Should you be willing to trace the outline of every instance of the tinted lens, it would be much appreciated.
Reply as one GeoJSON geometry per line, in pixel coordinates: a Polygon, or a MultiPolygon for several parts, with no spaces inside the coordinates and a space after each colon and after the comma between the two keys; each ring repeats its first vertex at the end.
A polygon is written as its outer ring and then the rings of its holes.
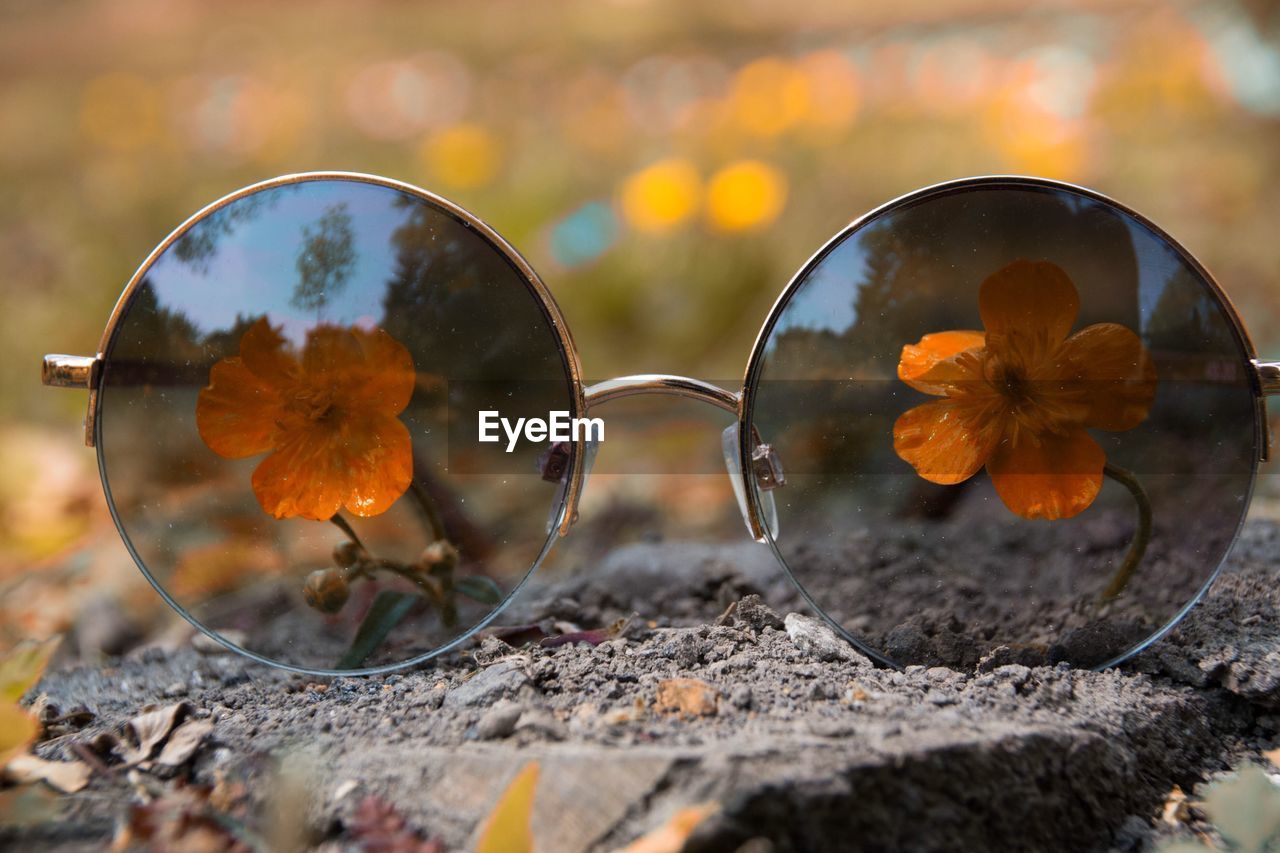
{"type": "Polygon", "coordinates": [[[151,580],[198,626],[273,662],[320,671],[399,664],[438,649],[480,623],[521,582],[550,543],[548,519],[558,519],[564,482],[540,474],[539,458],[547,445],[450,444],[451,430],[490,408],[511,419],[577,411],[566,352],[546,306],[516,258],[458,212],[416,193],[362,180],[306,179],[245,193],[187,226],[141,269],[105,350],[97,423],[100,470],[121,531],[151,580]]]}
{"type": "Polygon", "coordinates": [[[1245,513],[1257,456],[1255,399],[1246,373],[1247,349],[1231,312],[1189,256],[1134,215],[1087,194],[1055,186],[987,182],[933,190],[887,207],[850,230],[808,265],[776,312],[752,372],[751,425],[779,452],[788,482],[773,492],[779,516],[775,550],[815,603],[863,647],[894,663],[963,666],[998,662],[1106,664],[1139,648],[1178,618],[1212,578],[1245,513]],[[1136,538],[1146,551],[1126,563],[1136,538]]]}

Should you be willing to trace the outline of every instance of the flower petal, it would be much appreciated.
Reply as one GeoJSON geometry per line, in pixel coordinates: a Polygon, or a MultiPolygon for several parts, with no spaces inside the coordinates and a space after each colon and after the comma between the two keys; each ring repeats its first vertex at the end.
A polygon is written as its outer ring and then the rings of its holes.
{"type": "Polygon", "coordinates": [[[197,431],[208,447],[216,453],[226,458],[242,458],[256,455],[272,449],[278,422],[282,416],[283,404],[278,390],[251,370],[240,357],[230,357],[215,363],[210,372],[210,384],[199,392],[196,408],[197,431]]]}
{"type": "Polygon", "coordinates": [[[252,475],[252,488],[263,510],[279,519],[297,517],[326,521],[338,511],[349,488],[349,471],[344,468],[342,455],[334,451],[338,436],[328,428],[315,427],[293,431],[285,442],[259,464],[252,475]]]}
{"type": "Polygon", "coordinates": [[[359,471],[344,499],[345,506],[357,516],[368,517],[383,513],[407,490],[413,477],[412,456],[412,441],[407,427],[394,415],[376,414],[359,429],[357,441],[350,442],[345,449],[353,457],[351,461],[353,469],[359,471]]]}
{"type": "Polygon", "coordinates": [[[316,384],[330,383],[341,389],[339,394],[349,406],[365,411],[378,411],[392,415],[398,414],[408,405],[416,383],[416,374],[412,358],[408,350],[382,329],[367,330],[357,326],[346,328],[328,325],[314,327],[309,333],[303,355],[303,367],[306,381],[316,384]]]}
{"type": "Polygon", "coordinates": [[[1024,518],[1054,520],[1073,517],[1091,505],[1101,488],[1105,461],[1105,452],[1084,429],[1076,429],[1064,434],[1047,433],[1035,436],[1022,431],[1015,439],[1003,441],[986,466],[997,492],[1009,510],[1024,518]]]}
{"type": "Polygon", "coordinates": [[[263,381],[280,388],[285,387],[296,380],[299,370],[299,363],[288,343],[279,330],[272,327],[264,316],[258,319],[242,336],[240,342],[240,356],[246,366],[263,381]]]}
{"type": "Polygon", "coordinates": [[[308,331],[302,358],[302,368],[308,376],[315,377],[322,374],[345,374],[364,363],[364,355],[359,343],[350,329],[328,324],[321,324],[308,331]]]}
{"type": "Polygon", "coordinates": [[[999,424],[992,420],[983,418],[975,408],[950,399],[930,402],[911,409],[899,416],[894,426],[894,448],[900,458],[912,465],[920,477],[932,482],[947,485],[959,483],[972,476],[986,463],[1000,436],[999,424]]]}
{"type": "Polygon", "coordinates": [[[274,453],[264,459],[252,475],[253,490],[264,510],[277,518],[300,517],[318,520],[327,520],[344,505],[358,516],[373,516],[386,511],[408,488],[412,475],[412,442],[407,428],[395,416],[376,413],[347,421],[340,430],[319,426],[297,431],[274,453]]]}
{"type": "Polygon", "coordinates": [[[1090,325],[1067,339],[1060,352],[1064,372],[1087,391],[1088,412],[1083,425],[1113,431],[1122,431],[1134,428],[1146,419],[1156,393],[1157,379],[1155,366],[1137,334],[1122,325],[1111,323],[1090,325]]]}
{"type": "Polygon", "coordinates": [[[1079,307],[1079,298],[1075,287],[1065,272],[1058,265],[1045,261],[1017,260],[987,277],[982,283],[979,292],[979,307],[989,346],[994,343],[993,339],[1015,334],[1035,338],[1045,338],[1048,344],[1055,347],[1064,340],[1075,322],[1079,307]]]}
{"type": "Polygon", "coordinates": [[[922,381],[922,377],[941,362],[969,349],[980,348],[985,344],[985,333],[978,331],[959,330],[927,334],[915,345],[908,344],[903,347],[898,368],[898,377],[912,387],[925,393],[940,395],[946,390],[937,383],[922,381]]]}
{"type": "Polygon", "coordinates": [[[389,334],[380,328],[368,330],[353,326],[351,332],[363,355],[363,379],[360,390],[361,398],[376,410],[392,415],[398,414],[406,408],[413,394],[417,378],[413,360],[409,351],[389,334]]]}

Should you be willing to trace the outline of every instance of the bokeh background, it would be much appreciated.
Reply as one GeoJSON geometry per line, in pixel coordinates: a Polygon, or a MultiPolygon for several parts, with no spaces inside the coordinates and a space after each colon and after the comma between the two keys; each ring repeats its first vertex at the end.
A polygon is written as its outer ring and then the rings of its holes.
{"type": "MultiPolygon", "coordinates": [[[[86,395],[40,388],[37,363],[44,352],[94,353],[106,316],[128,277],[153,246],[192,212],[235,188],[277,174],[315,168],[381,173],[445,194],[490,223],[530,259],[553,290],[574,332],[590,379],[634,372],[675,372],[737,384],[764,314],[791,275],[832,233],[869,207],[931,182],[978,173],[1028,173],[1080,182],[1119,198],[1167,228],[1214,272],[1245,316],[1262,355],[1280,356],[1280,8],[1271,1],[1188,3],[1112,0],[1027,4],[1013,0],[879,0],[791,4],[752,0],[657,0],[203,3],[186,0],[21,1],[0,3],[0,387],[0,644],[70,629],[82,654],[119,650],[157,630],[157,598],[142,584],[110,525],[82,429],[86,395]]],[[[718,459],[719,418],[686,403],[619,403],[606,412],[610,431],[583,509],[592,524],[558,553],[561,564],[587,566],[610,544],[652,536],[738,537],[743,531],[718,459]]],[[[1278,515],[1274,477],[1265,470],[1254,515],[1278,515]]]]}

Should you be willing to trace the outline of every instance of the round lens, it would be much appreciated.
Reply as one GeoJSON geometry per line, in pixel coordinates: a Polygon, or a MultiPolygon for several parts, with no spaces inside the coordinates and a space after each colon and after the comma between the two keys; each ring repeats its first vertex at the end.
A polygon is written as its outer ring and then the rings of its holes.
{"type": "Polygon", "coordinates": [[[270,662],[310,671],[362,670],[398,665],[432,654],[486,621],[546,553],[563,510],[564,485],[574,457],[571,444],[480,439],[480,419],[547,418],[552,412],[580,413],[567,348],[548,297],[520,259],[477,221],[447,203],[406,187],[371,179],[306,175],[236,193],[180,228],[136,273],[107,334],[96,412],[96,439],[102,476],[121,534],[151,581],[185,617],[213,636],[270,662]]]}
{"type": "Polygon", "coordinates": [[[778,511],[772,546],[813,603],[862,648],[887,663],[973,667],[1008,663],[1101,666],[1120,661],[1166,631],[1202,593],[1228,551],[1247,507],[1259,446],[1247,340],[1223,297],[1194,260],[1149,223],[1100,197],[1059,184],[991,179],[941,186],[890,204],[840,234],[802,270],[771,317],[749,372],[749,426],[775,449],[787,481],[767,494],[778,511]]]}

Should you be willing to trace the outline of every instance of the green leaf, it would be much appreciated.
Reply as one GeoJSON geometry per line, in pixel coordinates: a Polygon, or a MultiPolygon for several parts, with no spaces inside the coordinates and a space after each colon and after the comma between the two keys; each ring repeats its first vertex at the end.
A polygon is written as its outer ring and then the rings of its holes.
{"type": "Polygon", "coordinates": [[[489,577],[474,575],[457,580],[455,584],[455,591],[476,601],[487,604],[499,604],[503,599],[505,594],[499,585],[489,577]]]}
{"type": "Polygon", "coordinates": [[[336,669],[354,669],[362,666],[367,657],[378,647],[421,599],[418,595],[387,590],[382,590],[375,598],[359,628],[350,648],[337,664],[336,669]]]}

